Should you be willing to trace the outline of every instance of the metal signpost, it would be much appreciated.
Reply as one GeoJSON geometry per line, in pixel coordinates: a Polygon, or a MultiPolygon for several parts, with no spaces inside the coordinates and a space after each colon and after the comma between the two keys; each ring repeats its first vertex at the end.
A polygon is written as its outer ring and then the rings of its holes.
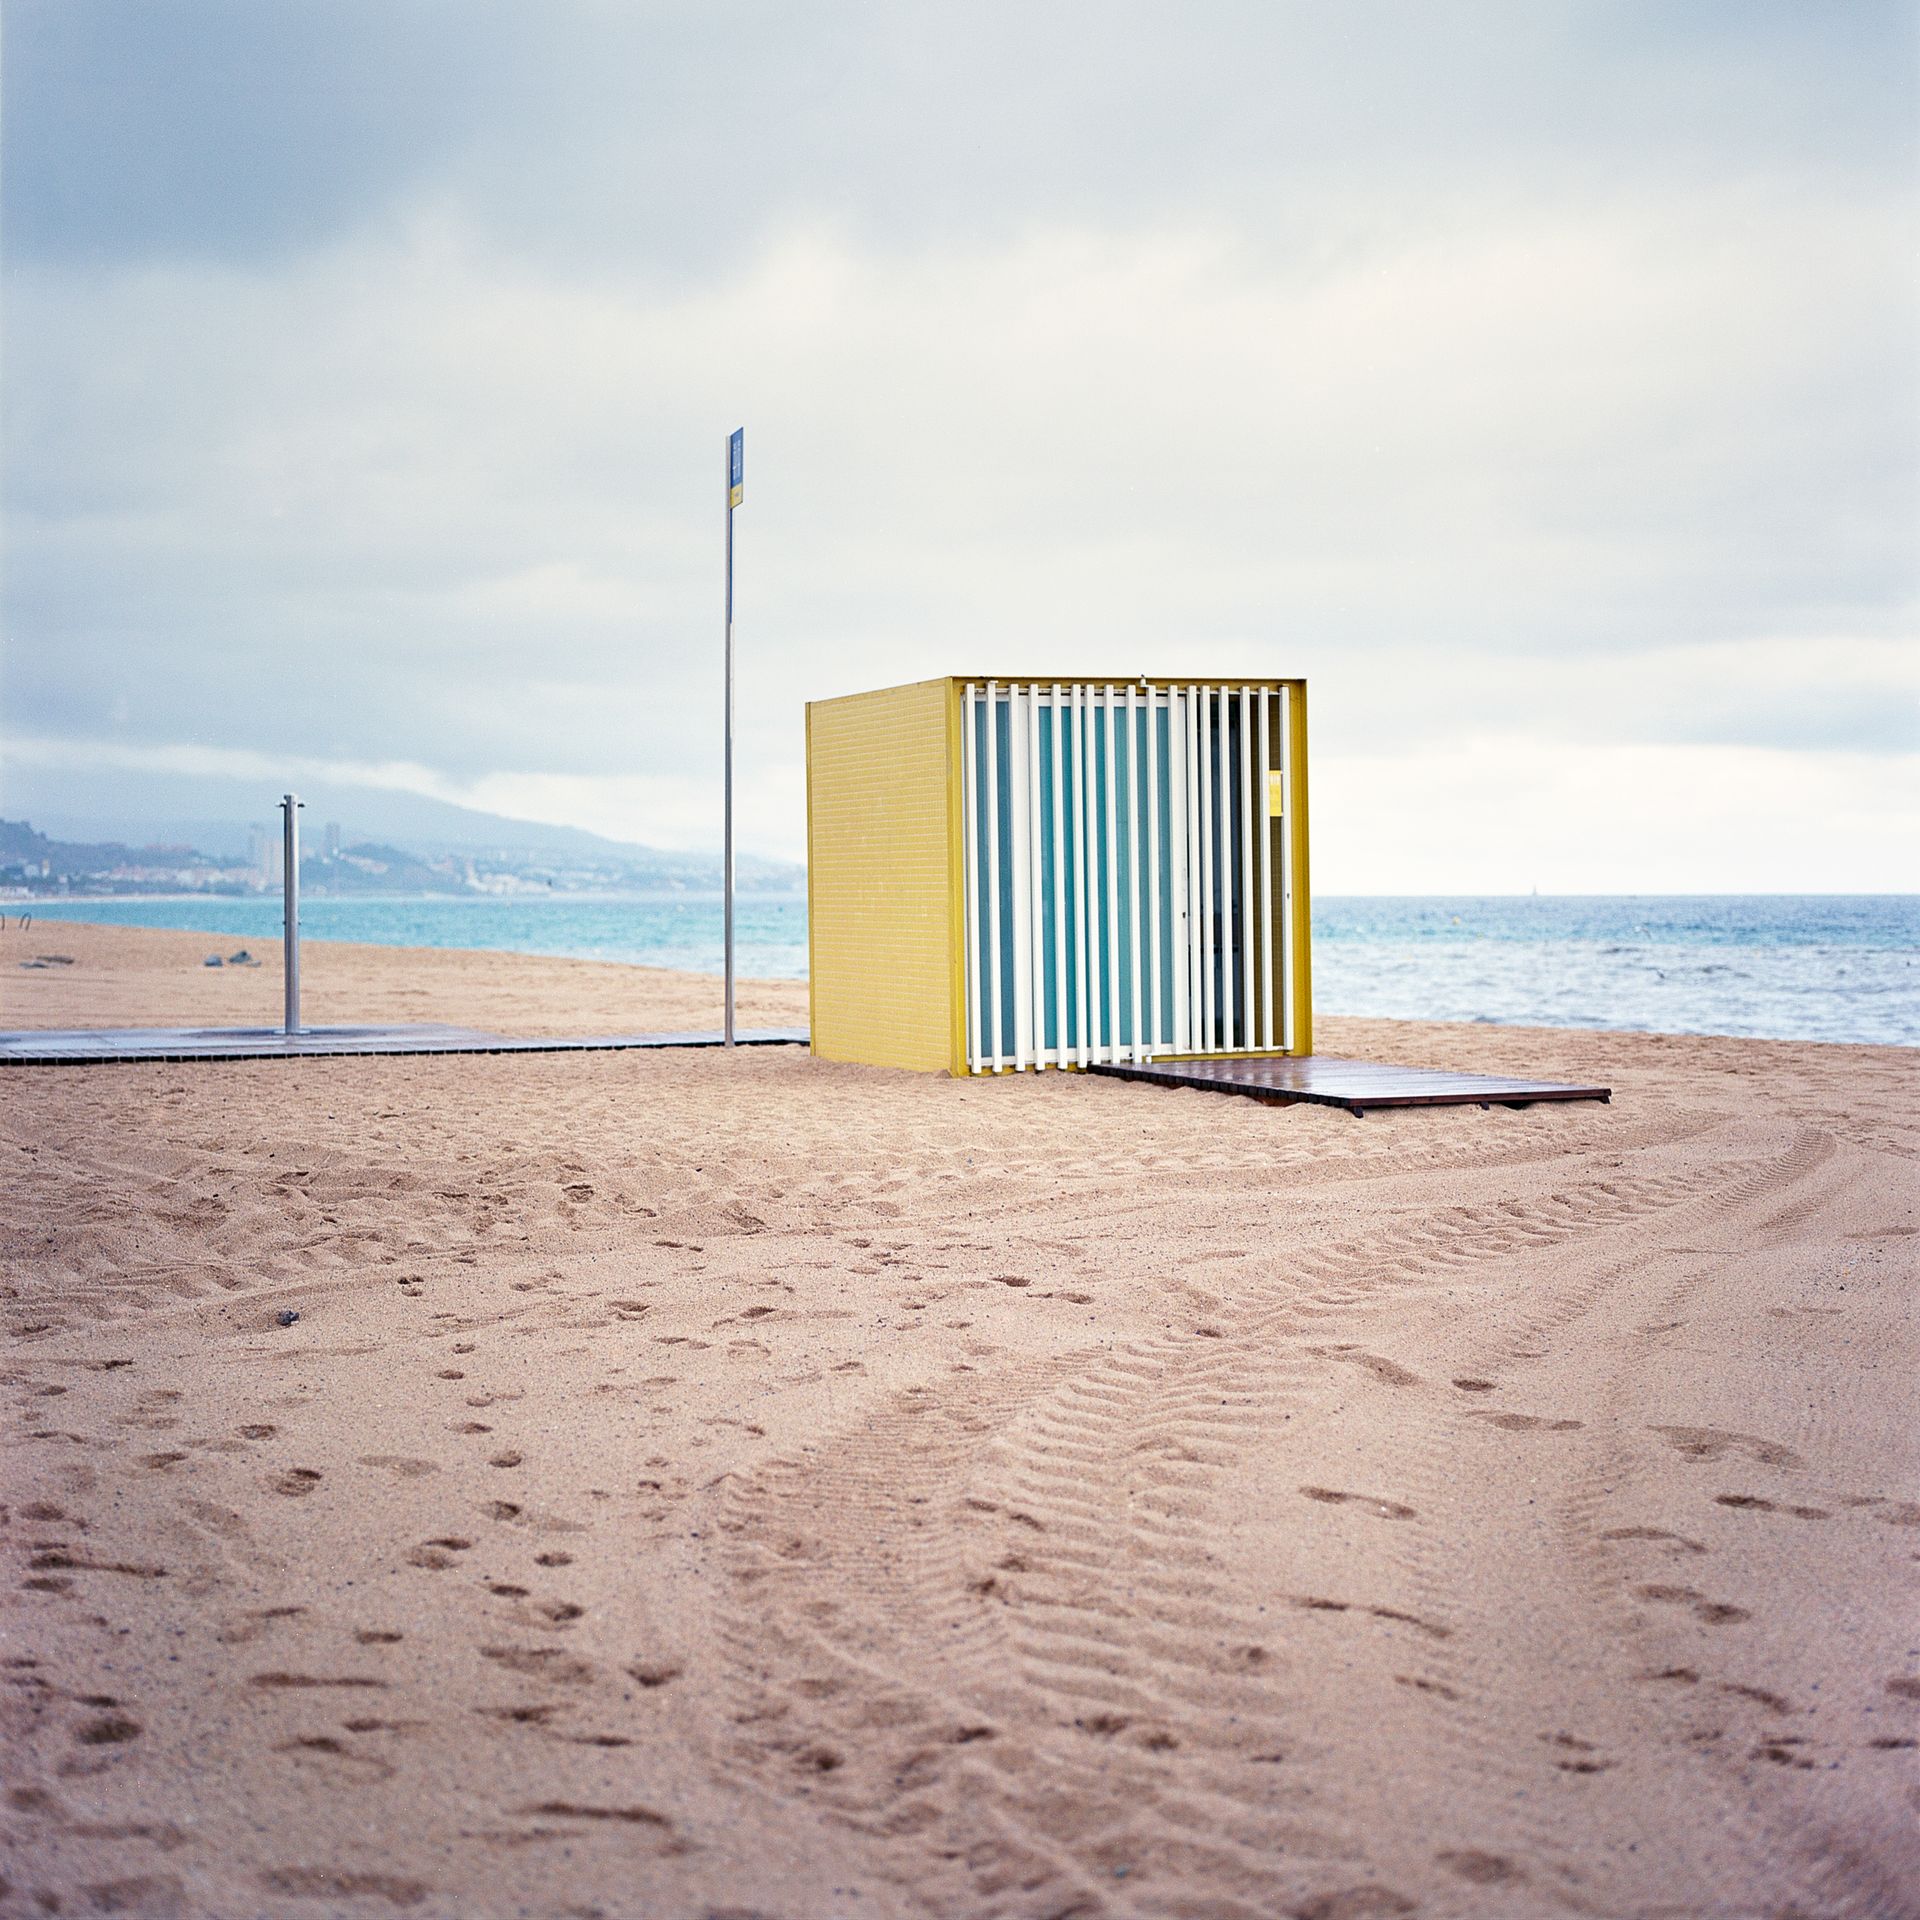
{"type": "Polygon", "coordinates": [[[724,946],[724,1044],[731,1048],[735,1043],[735,948],[734,903],[735,879],[733,788],[734,681],[733,642],[733,513],[743,499],[744,429],[732,432],[727,443],[727,495],[725,555],[724,829],[723,834],[724,946]]]}
{"type": "Polygon", "coordinates": [[[288,792],[280,803],[283,811],[283,955],[284,977],[284,1031],[289,1035],[300,1033],[299,888],[299,841],[297,813],[304,803],[288,792]]]}

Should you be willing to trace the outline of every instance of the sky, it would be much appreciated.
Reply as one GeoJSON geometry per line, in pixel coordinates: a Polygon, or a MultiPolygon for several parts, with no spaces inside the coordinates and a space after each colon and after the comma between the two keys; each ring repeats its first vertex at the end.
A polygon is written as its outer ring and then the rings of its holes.
{"type": "Polygon", "coordinates": [[[1905,0],[1095,5],[639,5],[600,0],[5,0],[0,15],[0,812],[86,781],[105,811],[164,810],[188,782],[267,800],[300,778],[413,793],[674,848],[718,843],[725,436],[746,427],[746,491],[736,521],[741,843],[776,858],[804,853],[804,701],[938,674],[1305,675],[1309,681],[1315,889],[1345,892],[1887,891],[1920,888],[1920,14],[1905,0]]]}

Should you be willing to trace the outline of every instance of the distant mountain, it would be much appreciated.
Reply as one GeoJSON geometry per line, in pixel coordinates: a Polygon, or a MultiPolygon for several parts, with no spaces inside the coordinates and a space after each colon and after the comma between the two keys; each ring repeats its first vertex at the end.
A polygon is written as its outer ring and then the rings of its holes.
{"type": "MultiPolygon", "coordinates": [[[[554,829],[554,840],[515,845],[513,830],[530,825],[477,814],[470,819],[499,830],[478,843],[438,841],[406,848],[383,840],[348,839],[325,823],[302,834],[301,885],[315,894],[432,894],[437,895],[710,891],[720,884],[720,862],[712,856],[667,853],[569,829],[554,829]]],[[[180,821],[137,836],[140,845],[117,839],[66,839],[37,830],[28,822],[0,819],[0,887],[34,896],[156,892],[254,893],[279,889],[281,837],[277,829],[239,828],[240,850],[212,850],[180,831],[180,821]]],[[[737,866],[742,892],[789,892],[804,886],[804,870],[787,863],[742,859],[737,866]]]]}
{"type": "MultiPolygon", "coordinates": [[[[513,819],[398,790],[323,782],[301,787],[303,851],[321,847],[328,822],[339,825],[342,843],[388,845],[431,859],[476,857],[553,866],[619,869],[664,885],[719,886],[718,852],[672,852],[610,839],[581,829],[513,819]]],[[[7,768],[5,811],[31,819],[51,839],[70,844],[189,847],[214,860],[246,860],[254,828],[279,834],[279,795],[259,783],[221,776],[115,771],[109,778],[46,767],[7,768]]],[[[804,868],[796,863],[742,854],[737,863],[740,884],[762,888],[804,885],[804,868]]]]}

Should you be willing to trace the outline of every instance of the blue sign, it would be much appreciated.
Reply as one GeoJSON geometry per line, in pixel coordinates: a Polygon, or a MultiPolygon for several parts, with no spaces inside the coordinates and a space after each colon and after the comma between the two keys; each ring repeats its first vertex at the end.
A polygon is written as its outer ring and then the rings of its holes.
{"type": "Polygon", "coordinates": [[[744,451],[744,428],[733,431],[729,441],[729,508],[741,505],[743,495],[744,451]]]}

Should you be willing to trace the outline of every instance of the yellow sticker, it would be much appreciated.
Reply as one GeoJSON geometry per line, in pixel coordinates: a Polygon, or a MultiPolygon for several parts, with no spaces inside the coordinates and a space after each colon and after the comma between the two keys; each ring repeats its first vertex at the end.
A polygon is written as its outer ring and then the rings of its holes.
{"type": "Polygon", "coordinates": [[[1269,771],[1267,787],[1268,817],[1280,817],[1284,814],[1285,777],[1283,773],[1278,771],[1269,771]]]}

